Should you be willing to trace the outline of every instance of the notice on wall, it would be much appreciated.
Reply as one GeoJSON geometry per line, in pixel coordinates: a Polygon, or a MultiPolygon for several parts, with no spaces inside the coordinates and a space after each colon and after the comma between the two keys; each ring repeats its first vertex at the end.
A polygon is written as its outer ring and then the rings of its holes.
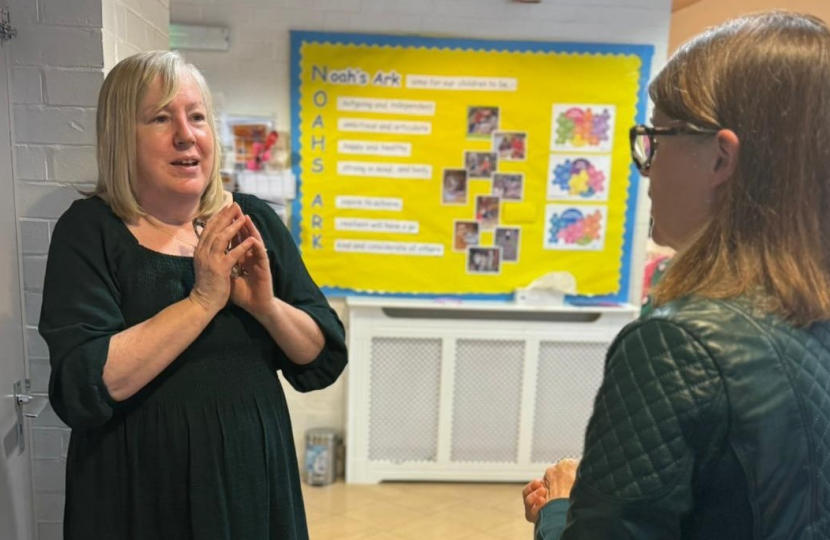
{"type": "Polygon", "coordinates": [[[298,196],[293,209],[292,229],[310,273],[327,294],[396,294],[431,297],[446,296],[507,299],[519,288],[550,272],[568,272],[575,278],[578,295],[588,300],[626,302],[638,177],[630,161],[628,129],[645,118],[647,80],[653,50],[652,46],[487,41],[292,31],[292,114],[298,196]]]}

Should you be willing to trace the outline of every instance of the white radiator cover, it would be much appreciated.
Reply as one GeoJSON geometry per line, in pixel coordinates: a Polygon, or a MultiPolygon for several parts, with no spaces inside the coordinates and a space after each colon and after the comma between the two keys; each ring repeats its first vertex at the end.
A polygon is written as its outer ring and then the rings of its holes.
{"type": "Polygon", "coordinates": [[[481,481],[525,482],[541,475],[546,467],[561,458],[581,456],[585,428],[601,381],[606,350],[621,328],[636,318],[639,310],[632,306],[592,308],[557,307],[547,308],[492,302],[441,302],[429,300],[349,298],[349,349],[346,481],[352,483],[375,483],[387,480],[481,481]]]}

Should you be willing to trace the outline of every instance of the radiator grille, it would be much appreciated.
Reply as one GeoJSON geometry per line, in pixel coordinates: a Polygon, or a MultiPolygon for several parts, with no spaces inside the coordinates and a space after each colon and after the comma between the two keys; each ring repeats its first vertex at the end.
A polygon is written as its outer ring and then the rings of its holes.
{"type": "Polygon", "coordinates": [[[409,461],[435,461],[437,448],[442,342],[437,339],[389,338],[372,338],[371,359],[369,454],[370,460],[409,461]]]}
{"type": "Polygon", "coordinates": [[[522,374],[525,346],[525,341],[479,340],[457,340],[456,353],[451,461],[513,463],[517,461],[517,455],[521,401],[522,374]]]}

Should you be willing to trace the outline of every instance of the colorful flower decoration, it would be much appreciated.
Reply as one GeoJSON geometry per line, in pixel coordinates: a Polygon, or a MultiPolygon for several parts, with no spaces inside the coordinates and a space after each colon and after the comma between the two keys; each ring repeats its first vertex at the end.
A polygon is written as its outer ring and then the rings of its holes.
{"type": "Polygon", "coordinates": [[[562,191],[567,192],[570,196],[575,197],[591,198],[604,191],[606,178],[604,173],[586,159],[577,159],[572,161],[568,159],[563,163],[557,165],[554,171],[554,178],[553,183],[562,191]]]}
{"type": "Polygon", "coordinates": [[[581,211],[575,208],[570,208],[559,214],[555,214],[551,217],[550,228],[550,244],[588,245],[601,239],[602,230],[602,214],[598,210],[585,216],[581,211]]]}
{"type": "Polygon", "coordinates": [[[556,120],[556,145],[563,145],[568,144],[574,147],[596,147],[609,140],[610,136],[609,130],[610,126],[611,114],[606,108],[599,114],[594,113],[591,108],[582,109],[577,107],[573,107],[560,114],[556,120]]]}

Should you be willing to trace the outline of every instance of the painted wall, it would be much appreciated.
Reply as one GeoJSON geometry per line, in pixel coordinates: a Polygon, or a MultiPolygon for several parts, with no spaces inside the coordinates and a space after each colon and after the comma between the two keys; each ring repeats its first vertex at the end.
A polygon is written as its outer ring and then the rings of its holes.
{"type": "Polygon", "coordinates": [[[685,41],[709,27],[720,23],[730,18],[753,12],[775,9],[784,9],[812,14],[830,22],[830,3],[826,0],[731,0],[727,2],[720,0],[703,0],[672,14],[669,44],[669,51],[673,51],[685,41]]]}

